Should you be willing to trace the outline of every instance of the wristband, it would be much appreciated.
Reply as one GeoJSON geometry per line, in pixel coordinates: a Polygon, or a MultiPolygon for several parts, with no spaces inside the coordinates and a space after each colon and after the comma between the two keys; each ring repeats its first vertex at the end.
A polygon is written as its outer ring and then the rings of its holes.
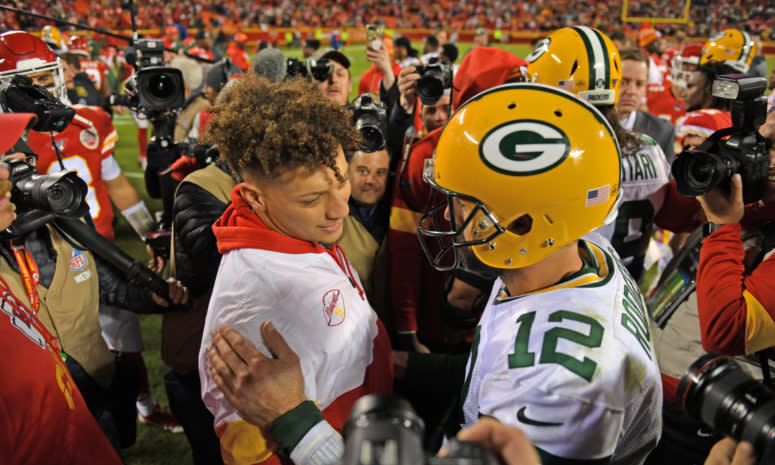
{"type": "Polygon", "coordinates": [[[122,214],[142,240],[143,238],[154,229],[154,221],[143,200],[126,209],[121,211],[122,214]]]}
{"type": "Polygon", "coordinates": [[[322,414],[313,401],[304,401],[293,409],[287,412],[275,420],[269,428],[271,436],[278,444],[278,448],[277,453],[284,457],[289,457],[294,448],[310,429],[320,422],[325,420],[322,414]]]}

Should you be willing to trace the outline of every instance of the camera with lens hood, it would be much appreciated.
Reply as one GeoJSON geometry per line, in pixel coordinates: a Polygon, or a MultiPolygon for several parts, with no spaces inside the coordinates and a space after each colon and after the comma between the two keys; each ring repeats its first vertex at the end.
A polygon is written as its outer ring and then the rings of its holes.
{"type": "Polygon", "coordinates": [[[421,78],[417,82],[415,92],[420,99],[423,105],[435,105],[441,98],[445,90],[451,88],[453,81],[453,71],[452,64],[433,56],[426,65],[415,65],[416,73],[420,74],[421,78]]]}
{"type": "MultiPolygon", "coordinates": [[[[740,364],[728,356],[717,353],[708,353],[696,360],[680,380],[676,397],[685,411],[717,432],[732,437],[738,441],[747,441],[753,445],[762,464],[775,463],[775,394],[771,389],[742,369],[740,364]]],[[[762,366],[766,371],[769,366],[762,366]]]]}
{"type": "Polygon", "coordinates": [[[295,76],[309,77],[313,78],[317,81],[322,82],[327,80],[333,75],[333,65],[328,58],[322,58],[317,60],[310,58],[305,61],[300,60],[296,58],[287,58],[287,69],[286,74],[289,79],[295,76]]]}
{"type": "Polygon", "coordinates": [[[763,94],[766,87],[766,79],[742,75],[723,75],[714,80],[712,87],[713,96],[731,100],[732,127],[721,129],[715,132],[695,149],[682,151],[675,159],[670,169],[677,183],[677,190],[682,196],[691,197],[702,195],[718,185],[729,193],[732,176],[737,173],[741,174],[743,189],[743,199],[746,204],[758,201],[764,193],[768,180],[769,156],[770,141],[759,134],[757,129],[765,122],[767,111],[767,99],[763,94]]]}
{"type": "Polygon", "coordinates": [[[489,451],[478,444],[453,440],[449,442],[447,455],[443,457],[429,457],[423,448],[424,423],[406,400],[388,396],[368,395],[361,398],[356,402],[344,427],[344,453],[342,465],[499,465],[498,459],[489,451]]]}
{"type": "Polygon", "coordinates": [[[385,108],[381,105],[377,104],[369,94],[362,94],[358,96],[350,107],[353,113],[352,118],[353,123],[361,135],[361,139],[359,143],[359,150],[369,153],[381,150],[385,148],[386,144],[385,136],[387,132],[387,113],[385,108]]]}
{"type": "Polygon", "coordinates": [[[135,71],[125,83],[125,94],[112,94],[109,99],[110,105],[120,105],[142,111],[147,114],[181,108],[185,100],[185,89],[182,72],[175,68],[168,67],[163,58],[164,46],[160,39],[140,39],[124,51],[127,63],[135,67],[135,71]]]}

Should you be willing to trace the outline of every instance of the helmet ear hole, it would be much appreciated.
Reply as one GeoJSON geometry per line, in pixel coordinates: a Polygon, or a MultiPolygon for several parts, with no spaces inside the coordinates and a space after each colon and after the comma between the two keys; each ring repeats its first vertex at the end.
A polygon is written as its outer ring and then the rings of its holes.
{"type": "Polygon", "coordinates": [[[533,222],[532,217],[528,214],[524,214],[510,223],[506,229],[510,232],[516,235],[524,235],[528,233],[532,230],[532,226],[533,222]]]}

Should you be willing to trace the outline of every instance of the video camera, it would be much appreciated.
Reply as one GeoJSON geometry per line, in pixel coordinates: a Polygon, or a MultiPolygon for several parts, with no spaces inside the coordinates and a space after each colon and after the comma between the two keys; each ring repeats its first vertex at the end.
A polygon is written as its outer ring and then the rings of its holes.
{"type": "Polygon", "coordinates": [[[451,88],[453,81],[453,71],[452,64],[433,56],[426,65],[415,65],[416,71],[421,77],[417,82],[415,92],[420,99],[423,105],[435,105],[441,98],[445,89],[451,88]]]}
{"type": "Polygon", "coordinates": [[[318,81],[322,82],[327,80],[333,75],[333,65],[327,58],[323,58],[316,60],[311,58],[304,61],[294,58],[287,58],[287,70],[286,74],[289,79],[295,76],[311,77],[318,81]]]}
{"type": "MultiPolygon", "coordinates": [[[[734,359],[718,353],[711,353],[703,356],[692,364],[685,375],[681,378],[677,392],[677,397],[685,411],[719,433],[730,436],[739,441],[748,441],[753,445],[759,457],[759,464],[772,463],[775,458],[775,393],[766,386],[746,373],[734,359]]],[[[770,368],[764,365],[765,371],[770,368]]]]}
{"type": "Polygon", "coordinates": [[[356,402],[344,427],[344,437],[345,443],[343,461],[343,465],[499,465],[498,459],[479,444],[450,440],[446,457],[429,457],[422,448],[424,429],[424,423],[407,401],[398,398],[375,395],[368,395],[361,398],[356,402]]]}
{"type": "Polygon", "coordinates": [[[142,111],[150,116],[154,113],[181,108],[185,100],[185,87],[181,71],[167,66],[163,56],[164,46],[162,41],[157,39],[140,39],[124,51],[127,63],[135,67],[135,71],[125,83],[125,94],[112,94],[108,99],[109,105],[122,105],[133,109],[142,111]]]}
{"type": "Polygon", "coordinates": [[[693,150],[682,151],[675,159],[670,169],[677,183],[677,189],[680,194],[687,197],[700,196],[718,185],[729,193],[732,174],[741,173],[743,188],[743,199],[746,204],[758,201],[763,194],[767,185],[770,141],[759,134],[757,129],[765,122],[767,111],[767,99],[763,94],[767,84],[764,78],[753,77],[742,75],[725,75],[719,77],[713,82],[712,91],[714,97],[732,100],[731,107],[732,127],[718,130],[693,150]]]}
{"type": "Polygon", "coordinates": [[[386,110],[383,106],[376,103],[369,94],[360,94],[348,108],[353,111],[352,120],[354,125],[361,135],[361,139],[359,143],[359,149],[364,152],[369,153],[384,149],[386,145],[385,138],[387,131],[387,115],[386,110]]]}

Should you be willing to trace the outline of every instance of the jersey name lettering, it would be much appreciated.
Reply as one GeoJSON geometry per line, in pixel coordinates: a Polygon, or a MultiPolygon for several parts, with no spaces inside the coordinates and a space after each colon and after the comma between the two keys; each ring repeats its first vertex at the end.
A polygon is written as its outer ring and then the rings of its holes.
{"type": "Polygon", "coordinates": [[[624,283],[622,305],[624,310],[620,321],[623,327],[634,336],[649,359],[652,359],[650,347],[651,335],[644,302],[638,288],[621,261],[616,255],[613,249],[609,247],[608,252],[614,259],[615,265],[624,278],[624,283]]]}
{"type": "Polygon", "coordinates": [[[658,174],[657,170],[649,156],[643,153],[639,153],[629,156],[623,157],[622,160],[623,167],[622,174],[622,181],[632,181],[654,179],[658,179],[658,174]]]}

